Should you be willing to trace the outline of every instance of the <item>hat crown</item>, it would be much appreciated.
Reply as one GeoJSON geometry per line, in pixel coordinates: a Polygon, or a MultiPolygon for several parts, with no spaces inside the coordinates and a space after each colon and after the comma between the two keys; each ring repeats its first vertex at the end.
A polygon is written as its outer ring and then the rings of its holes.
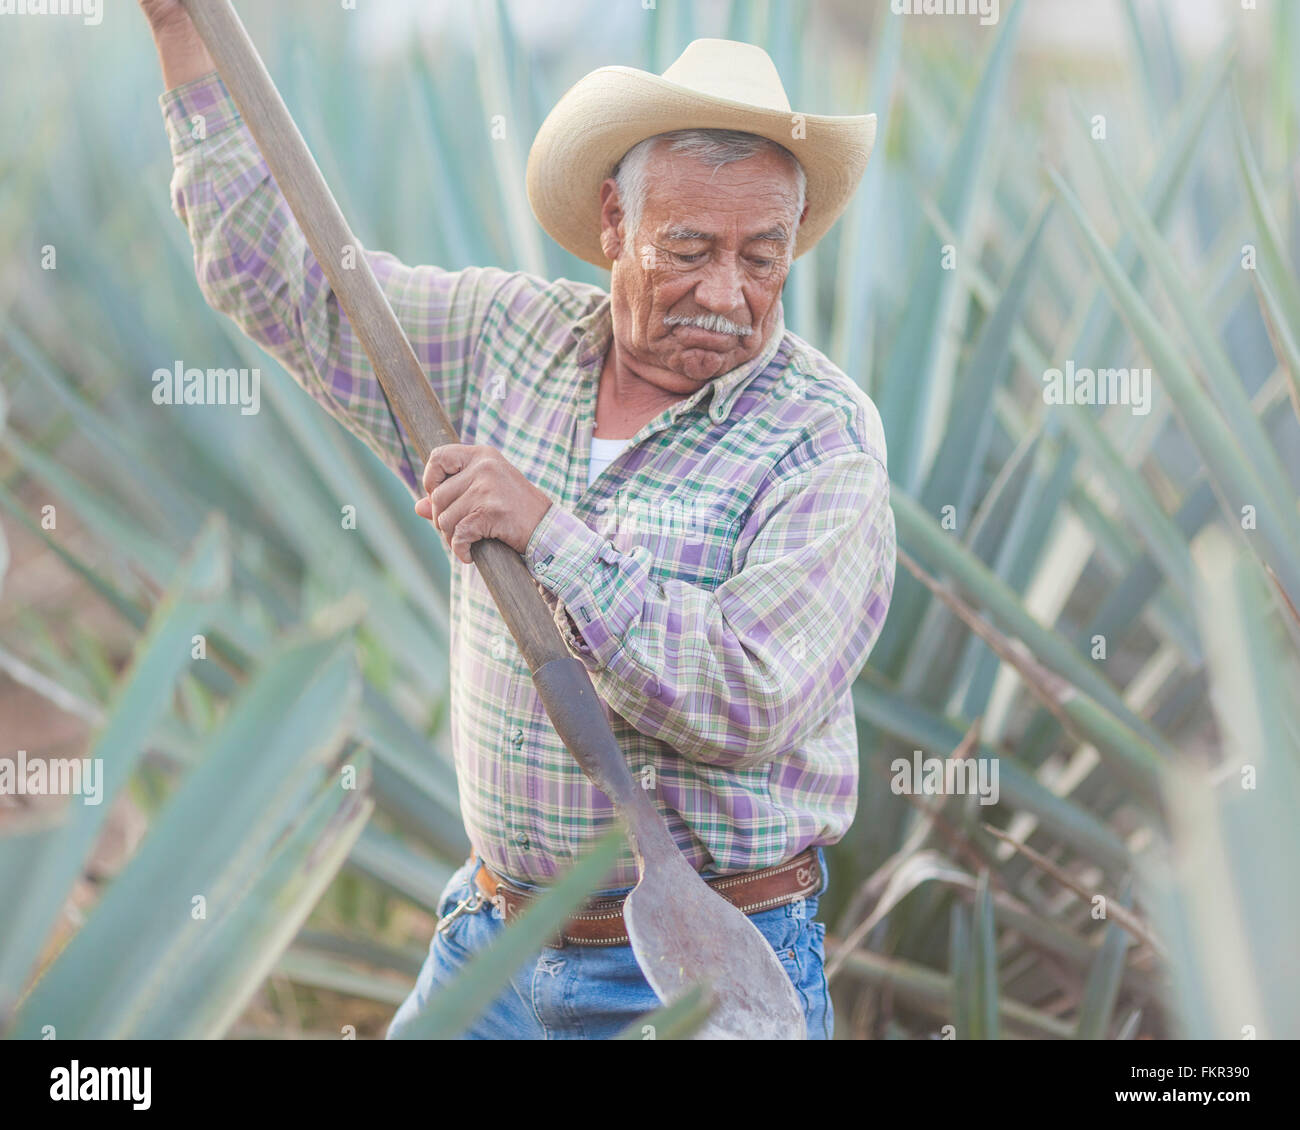
{"type": "Polygon", "coordinates": [[[763,49],[752,44],[721,39],[697,39],[689,44],[679,57],[662,75],[663,79],[709,96],[785,113],[792,111],[774,62],[763,49]]]}
{"type": "Polygon", "coordinates": [[[806,175],[809,210],[796,231],[795,258],[816,245],[847,206],[861,178],[875,141],[876,115],[851,116],[803,115],[795,119],[773,60],[759,47],[729,40],[697,39],[661,74],[618,65],[597,68],[571,86],[543,122],[530,149],[526,175],[528,199],[540,223],[559,244],[584,261],[607,269],[610,263],[601,242],[601,186],[631,148],[652,136],[688,129],[725,129],[754,134],[788,145],[791,140],[806,175]],[[790,132],[796,121],[808,129],[790,132]]]}

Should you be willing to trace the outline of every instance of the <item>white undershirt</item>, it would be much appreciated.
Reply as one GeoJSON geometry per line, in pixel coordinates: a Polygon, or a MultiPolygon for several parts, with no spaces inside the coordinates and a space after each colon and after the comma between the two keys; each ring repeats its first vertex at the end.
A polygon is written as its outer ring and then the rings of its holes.
{"type": "Polygon", "coordinates": [[[591,455],[588,474],[589,487],[608,465],[627,447],[631,439],[601,439],[593,436],[591,442],[591,455]]]}

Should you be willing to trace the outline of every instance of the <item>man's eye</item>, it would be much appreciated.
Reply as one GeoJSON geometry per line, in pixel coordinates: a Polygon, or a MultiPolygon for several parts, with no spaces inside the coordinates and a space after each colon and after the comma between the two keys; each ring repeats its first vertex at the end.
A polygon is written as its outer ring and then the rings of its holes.
{"type": "Polygon", "coordinates": [[[687,254],[677,253],[675,257],[679,261],[685,263],[692,263],[697,262],[704,257],[705,252],[696,252],[698,253],[687,254]]]}
{"type": "Polygon", "coordinates": [[[774,260],[763,258],[751,258],[750,262],[755,268],[765,269],[771,266],[774,260]]]}

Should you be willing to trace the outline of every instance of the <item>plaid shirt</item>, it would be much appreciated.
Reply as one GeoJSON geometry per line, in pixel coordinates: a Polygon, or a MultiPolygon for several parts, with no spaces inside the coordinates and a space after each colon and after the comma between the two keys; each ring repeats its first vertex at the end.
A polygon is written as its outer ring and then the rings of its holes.
{"type": "MultiPolygon", "coordinates": [[[[760,357],[715,379],[648,422],[589,488],[587,474],[598,379],[612,336],[609,297],[599,287],[491,268],[406,267],[389,254],[366,251],[374,271],[464,443],[493,445],[554,500],[523,554],[573,653],[588,667],[630,769],[653,794],[677,842],[698,870],[723,873],[762,868],[839,839],[851,824],[857,802],[858,746],[850,689],[883,625],[894,582],[895,535],[882,426],[871,399],[821,354],[779,324],[760,357]]],[[[210,75],[161,96],[174,162],[172,205],[193,239],[197,277],[207,301],[268,350],[325,409],[363,439],[414,490],[415,480],[371,367],[220,80],[210,75]]],[[[545,885],[615,819],[608,799],[588,782],[551,727],[521,656],[475,567],[454,561],[451,594],[451,737],[467,834],[488,865],[508,877],[545,885]]],[[[627,850],[612,884],[635,883],[635,863],[627,850]]]]}

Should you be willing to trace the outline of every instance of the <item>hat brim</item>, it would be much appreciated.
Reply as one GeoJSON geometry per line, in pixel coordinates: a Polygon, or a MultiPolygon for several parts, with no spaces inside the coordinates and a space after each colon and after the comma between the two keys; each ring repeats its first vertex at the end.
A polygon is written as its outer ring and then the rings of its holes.
{"type": "Polygon", "coordinates": [[[649,137],[674,130],[713,128],[751,132],[782,145],[796,155],[805,170],[808,213],[796,234],[795,258],[807,252],[823,237],[845,209],[862,176],[874,144],[877,116],[822,116],[758,107],[710,96],[640,70],[615,65],[591,72],[567,91],[543,122],[530,149],[526,175],[527,195],[537,219],[554,240],[581,259],[608,270],[610,263],[600,244],[600,187],[629,148],[649,137]]]}

